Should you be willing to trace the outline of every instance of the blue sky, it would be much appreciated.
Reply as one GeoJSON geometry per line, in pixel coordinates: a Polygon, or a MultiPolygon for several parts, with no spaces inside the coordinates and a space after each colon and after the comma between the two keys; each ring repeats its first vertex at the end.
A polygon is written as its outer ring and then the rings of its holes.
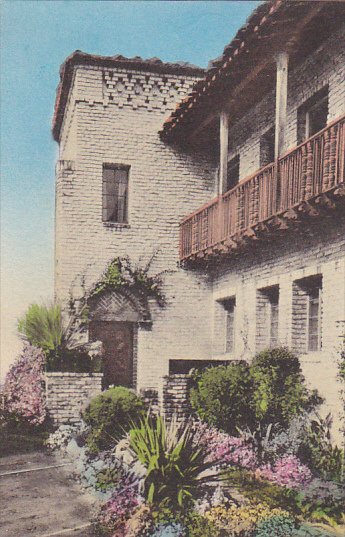
{"type": "Polygon", "coordinates": [[[31,302],[52,298],[53,288],[54,229],[54,166],[57,148],[52,139],[50,129],[60,65],[71,52],[78,49],[91,53],[106,55],[122,54],[129,57],[139,55],[145,58],[157,56],[164,61],[184,60],[206,67],[209,60],[219,56],[223,49],[259,2],[247,1],[145,1],[3,0],[1,4],[1,253],[1,368],[2,375],[21,348],[16,333],[16,320],[31,302]]]}

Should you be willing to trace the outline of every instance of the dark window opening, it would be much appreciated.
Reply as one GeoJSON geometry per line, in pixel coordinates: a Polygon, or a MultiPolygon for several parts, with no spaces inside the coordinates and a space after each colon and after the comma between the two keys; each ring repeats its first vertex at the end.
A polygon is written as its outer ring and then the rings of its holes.
{"type": "Polygon", "coordinates": [[[295,281],[293,285],[293,344],[295,349],[307,351],[319,351],[322,347],[322,275],[316,275],[295,281]]]}
{"type": "Polygon", "coordinates": [[[264,167],[270,163],[274,162],[275,152],[275,127],[273,126],[265,133],[261,136],[260,141],[260,167],[264,167]]]}
{"type": "Polygon", "coordinates": [[[270,331],[269,338],[271,347],[276,347],[278,344],[278,333],[279,311],[279,286],[273,286],[267,290],[267,296],[269,304],[270,314],[270,320],[269,327],[270,331]]]}
{"type": "Polygon", "coordinates": [[[129,166],[123,165],[103,165],[103,212],[102,217],[104,222],[127,223],[128,221],[128,188],[129,166]]]}
{"type": "Polygon", "coordinates": [[[270,347],[277,347],[279,343],[279,335],[278,331],[279,327],[279,285],[276,285],[258,290],[257,295],[257,299],[256,316],[257,314],[256,328],[257,332],[256,337],[257,350],[261,350],[270,347]]]}
{"type": "Polygon", "coordinates": [[[236,302],[235,298],[230,298],[222,302],[226,313],[226,333],[225,348],[225,352],[229,353],[234,351],[235,343],[235,316],[236,302]]]}
{"type": "Polygon", "coordinates": [[[228,160],[227,175],[227,187],[226,191],[228,191],[233,188],[238,184],[239,180],[240,163],[240,159],[239,155],[237,155],[229,161],[228,160]]]}
{"type": "Polygon", "coordinates": [[[222,365],[227,365],[229,362],[221,360],[190,360],[178,359],[169,360],[169,375],[178,374],[188,374],[191,370],[195,369],[199,371],[202,371],[208,368],[212,367],[216,367],[222,365]]]}
{"type": "Polygon", "coordinates": [[[327,126],[328,112],[328,86],[326,86],[317,92],[309,99],[298,108],[297,129],[298,143],[301,143],[323,129],[327,126]]]}
{"type": "Polygon", "coordinates": [[[317,277],[310,280],[307,285],[306,289],[308,296],[308,351],[316,351],[320,350],[322,346],[321,335],[321,297],[322,281],[320,277],[317,277]]]}

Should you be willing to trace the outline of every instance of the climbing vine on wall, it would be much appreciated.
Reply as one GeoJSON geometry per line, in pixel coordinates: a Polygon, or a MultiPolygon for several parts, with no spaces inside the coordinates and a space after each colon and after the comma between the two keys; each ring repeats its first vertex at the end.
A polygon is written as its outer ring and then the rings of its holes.
{"type": "Polygon", "coordinates": [[[340,357],[338,363],[338,375],[341,382],[345,383],[345,333],[343,337],[343,342],[342,347],[340,353],[340,357]]]}
{"type": "Polygon", "coordinates": [[[145,266],[141,266],[132,262],[128,256],[122,258],[118,257],[113,259],[109,264],[99,280],[92,288],[89,295],[90,298],[101,295],[107,291],[115,291],[124,288],[131,290],[138,295],[147,298],[152,298],[156,300],[158,304],[162,307],[166,304],[165,297],[161,289],[163,272],[153,276],[148,275],[151,264],[155,256],[153,255],[145,266]]]}
{"type": "Polygon", "coordinates": [[[345,433],[345,335],[344,333],[343,338],[342,344],[339,355],[338,362],[338,379],[340,382],[340,394],[342,402],[342,432],[345,433]]]}

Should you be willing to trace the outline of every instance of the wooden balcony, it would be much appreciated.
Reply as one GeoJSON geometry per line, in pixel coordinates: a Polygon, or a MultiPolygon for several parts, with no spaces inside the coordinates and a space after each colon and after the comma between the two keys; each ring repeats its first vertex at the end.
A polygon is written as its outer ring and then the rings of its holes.
{"type": "Polygon", "coordinates": [[[180,261],[185,262],[202,262],[237,251],[241,251],[255,240],[262,239],[299,222],[303,221],[306,216],[320,216],[344,203],[345,195],[345,115],[280,158],[239,183],[236,187],[211,201],[184,219],[180,225],[180,261]]]}

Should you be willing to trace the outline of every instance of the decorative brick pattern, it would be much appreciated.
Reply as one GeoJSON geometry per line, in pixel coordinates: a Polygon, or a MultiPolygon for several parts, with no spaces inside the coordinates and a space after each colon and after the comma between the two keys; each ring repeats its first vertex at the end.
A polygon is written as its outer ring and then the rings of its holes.
{"type": "Polygon", "coordinates": [[[58,160],[56,166],[56,173],[59,177],[61,175],[62,177],[69,174],[69,173],[73,173],[75,166],[75,162],[72,160],[58,160]]]}
{"type": "Polygon", "coordinates": [[[78,425],[81,421],[81,412],[87,405],[92,397],[100,393],[102,388],[102,379],[103,375],[99,373],[90,374],[86,373],[72,373],[59,372],[55,373],[47,373],[45,378],[46,386],[46,397],[48,413],[54,425],[58,426],[64,424],[78,425]]]}
{"type": "Polygon", "coordinates": [[[120,108],[125,107],[130,107],[135,110],[142,108],[152,111],[154,109],[163,113],[173,109],[177,103],[190,92],[194,84],[199,79],[194,77],[183,78],[171,75],[162,76],[155,74],[136,71],[129,72],[123,69],[107,70],[103,71],[103,93],[105,102],[111,102],[120,108]]]}

